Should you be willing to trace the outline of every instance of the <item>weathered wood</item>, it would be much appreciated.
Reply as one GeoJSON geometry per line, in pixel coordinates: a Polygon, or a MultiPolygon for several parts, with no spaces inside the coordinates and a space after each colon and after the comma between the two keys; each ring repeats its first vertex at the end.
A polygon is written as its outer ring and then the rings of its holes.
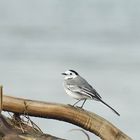
{"type": "Polygon", "coordinates": [[[0,114],[2,110],[3,97],[3,88],[0,84],[0,114]]]}
{"type": "Polygon", "coordinates": [[[26,99],[16,98],[8,96],[4,96],[3,99],[3,110],[18,113],[23,114],[28,113],[28,115],[39,117],[54,119],[65,121],[76,125],[81,127],[88,131],[92,132],[104,140],[133,140],[112,124],[103,118],[99,116],[94,113],[89,112],[82,109],[73,107],[68,105],[65,105],[53,103],[44,102],[28,100],[26,99]]]}
{"type": "Polygon", "coordinates": [[[32,127],[28,125],[23,123],[22,121],[20,122],[22,127],[22,128],[21,130],[21,127],[17,124],[19,124],[19,120],[18,119],[16,124],[16,120],[14,120],[14,124],[12,119],[9,119],[0,114],[0,126],[1,124],[0,131],[0,140],[65,140],[63,139],[52,136],[48,134],[44,134],[41,132],[36,130],[32,127]],[[24,133],[22,130],[23,129],[24,129],[24,133]]]}

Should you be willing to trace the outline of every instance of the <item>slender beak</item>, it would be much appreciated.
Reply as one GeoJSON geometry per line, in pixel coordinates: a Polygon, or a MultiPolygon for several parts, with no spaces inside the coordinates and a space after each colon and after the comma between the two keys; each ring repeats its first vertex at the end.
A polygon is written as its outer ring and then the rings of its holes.
{"type": "Polygon", "coordinates": [[[62,75],[66,75],[66,73],[61,73],[62,75]]]}

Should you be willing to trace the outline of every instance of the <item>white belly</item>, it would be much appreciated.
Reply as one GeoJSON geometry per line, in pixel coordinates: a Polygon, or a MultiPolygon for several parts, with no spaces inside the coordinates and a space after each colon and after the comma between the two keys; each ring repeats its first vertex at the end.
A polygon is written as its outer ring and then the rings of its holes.
{"type": "Polygon", "coordinates": [[[69,91],[71,90],[65,89],[66,93],[73,98],[78,99],[76,100],[83,99],[91,99],[91,98],[82,94],[79,95],[79,93],[73,92],[69,91]]]}

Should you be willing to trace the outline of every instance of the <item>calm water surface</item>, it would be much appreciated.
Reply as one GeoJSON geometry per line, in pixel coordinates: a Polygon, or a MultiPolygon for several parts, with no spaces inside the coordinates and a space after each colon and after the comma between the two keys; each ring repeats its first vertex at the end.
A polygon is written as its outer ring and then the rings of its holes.
{"type": "MultiPolygon", "coordinates": [[[[140,95],[139,82],[140,77],[139,73],[140,69],[140,43],[139,39],[140,35],[140,22],[139,17],[140,11],[138,7],[139,1],[130,2],[126,1],[120,1],[114,2],[110,0],[104,1],[103,0],[97,1],[80,1],[76,0],[75,2],[69,1],[61,1],[51,0],[39,2],[40,1],[16,1],[12,2],[1,1],[0,8],[0,83],[4,86],[4,90],[7,95],[22,97],[30,99],[67,104],[71,104],[76,101],[67,96],[63,90],[62,84],[63,78],[60,73],[68,69],[73,69],[79,72],[83,77],[87,79],[90,83],[101,95],[106,102],[114,107],[122,116],[118,117],[106,107],[100,103],[92,101],[88,101],[85,106],[86,109],[95,112],[108,120],[134,139],[139,140],[139,125],[137,121],[140,117],[140,113],[139,108],[140,104],[139,99],[140,95]]],[[[63,122],[52,120],[33,118],[43,131],[54,135],[68,139],[85,139],[85,136],[80,132],[68,132],[72,129],[77,128],[76,126],[63,122]]],[[[91,139],[100,139],[89,133],[91,139]]]]}

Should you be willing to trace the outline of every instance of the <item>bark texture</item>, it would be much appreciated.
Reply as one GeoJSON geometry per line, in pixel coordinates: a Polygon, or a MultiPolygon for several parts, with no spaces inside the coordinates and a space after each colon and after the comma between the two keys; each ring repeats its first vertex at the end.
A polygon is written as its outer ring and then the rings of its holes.
{"type": "Polygon", "coordinates": [[[36,129],[26,124],[22,123],[22,121],[18,120],[14,120],[7,118],[4,116],[0,114],[0,125],[1,123],[0,132],[0,140],[65,140],[63,139],[52,136],[48,134],[44,134],[40,131],[39,131],[36,129]]]}
{"type": "Polygon", "coordinates": [[[23,114],[27,114],[31,116],[41,117],[46,118],[59,120],[71,123],[81,127],[84,129],[89,131],[100,137],[103,140],[132,140],[130,137],[125,134],[119,129],[109,122],[103,118],[99,116],[94,113],[84,110],[80,108],[76,108],[72,106],[45,102],[35,101],[24,99],[7,96],[3,96],[3,110],[16,113],[23,114]]]}

